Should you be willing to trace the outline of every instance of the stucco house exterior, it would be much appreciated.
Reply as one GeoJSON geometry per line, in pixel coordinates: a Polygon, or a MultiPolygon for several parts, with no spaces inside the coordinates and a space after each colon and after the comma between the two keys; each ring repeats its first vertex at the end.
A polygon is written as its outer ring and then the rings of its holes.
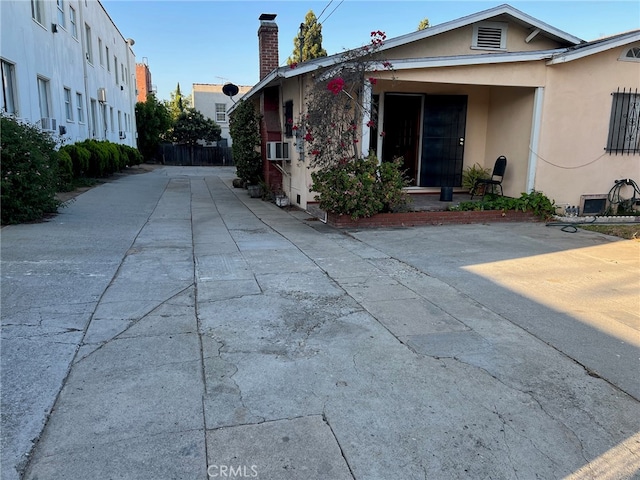
{"type": "MultiPolygon", "coordinates": [[[[640,29],[588,42],[560,30],[506,4],[385,41],[380,53],[393,64],[393,71],[370,72],[377,80],[374,85],[366,82],[363,88],[379,110],[378,131],[369,128],[365,117],[360,128],[363,156],[372,149],[383,162],[402,154],[411,181],[410,192],[437,193],[443,185],[461,190],[462,169],[477,163],[490,169],[499,155],[509,158],[503,185],[505,195],[517,197],[523,192],[541,191],[560,204],[578,205],[584,195],[607,194],[617,179],[630,178],[640,183],[640,29]]],[[[278,66],[275,15],[263,15],[258,33],[260,49],[260,81],[245,95],[262,115],[262,152],[265,177],[272,186],[281,186],[293,204],[305,208],[314,201],[308,160],[300,143],[286,127],[291,115],[299,119],[304,112],[304,91],[312,84],[314,72],[340,61],[342,54],[307,61],[294,68],[278,66]],[[288,158],[274,157],[276,142],[281,142],[280,151],[288,150],[288,158]]]]}
{"type": "Polygon", "coordinates": [[[212,120],[221,127],[221,141],[217,142],[219,146],[231,146],[232,140],[229,131],[229,120],[228,111],[234,104],[242,98],[244,94],[251,90],[252,86],[237,86],[239,90],[237,95],[232,98],[223,93],[223,84],[210,84],[194,83],[192,86],[192,96],[194,108],[208,118],[212,120]]]}
{"type": "Polygon", "coordinates": [[[89,138],[136,146],[135,104],[136,100],[135,56],[132,48],[133,40],[124,38],[99,1],[69,0],[46,1],[42,0],[21,1],[3,0],[0,4],[2,27],[0,35],[0,54],[3,84],[2,95],[2,112],[38,126],[44,130],[50,131],[68,144],[89,138]]]}

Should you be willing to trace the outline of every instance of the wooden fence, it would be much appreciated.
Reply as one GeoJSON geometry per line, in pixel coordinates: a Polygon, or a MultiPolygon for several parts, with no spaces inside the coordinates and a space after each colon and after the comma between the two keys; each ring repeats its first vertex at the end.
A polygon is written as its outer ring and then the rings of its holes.
{"type": "Polygon", "coordinates": [[[167,165],[196,166],[230,166],[234,165],[232,155],[231,147],[208,147],[196,146],[192,147],[185,145],[161,144],[159,153],[161,162],[167,165]]]}

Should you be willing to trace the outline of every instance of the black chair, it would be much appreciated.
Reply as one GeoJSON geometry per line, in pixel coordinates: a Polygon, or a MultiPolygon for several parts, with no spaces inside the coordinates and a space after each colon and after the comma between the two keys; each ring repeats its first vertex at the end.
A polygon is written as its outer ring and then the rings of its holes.
{"type": "Polygon", "coordinates": [[[496,160],[491,177],[486,179],[477,179],[471,191],[471,200],[476,194],[477,189],[480,185],[484,186],[483,193],[483,198],[487,191],[487,187],[491,185],[491,194],[495,193],[495,186],[499,187],[501,197],[503,194],[502,183],[506,168],[507,160],[505,156],[499,156],[496,160]]]}

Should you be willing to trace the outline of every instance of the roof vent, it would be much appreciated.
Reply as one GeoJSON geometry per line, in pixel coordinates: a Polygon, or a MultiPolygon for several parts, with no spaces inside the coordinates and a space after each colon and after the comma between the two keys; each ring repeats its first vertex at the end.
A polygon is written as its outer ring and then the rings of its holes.
{"type": "Polygon", "coordinates": [[[474,25],[472,48],[477,49],[502,50],[506,50],[506,42],[507,24],[505,23],[493,22],[486,22],[474,25]]]}

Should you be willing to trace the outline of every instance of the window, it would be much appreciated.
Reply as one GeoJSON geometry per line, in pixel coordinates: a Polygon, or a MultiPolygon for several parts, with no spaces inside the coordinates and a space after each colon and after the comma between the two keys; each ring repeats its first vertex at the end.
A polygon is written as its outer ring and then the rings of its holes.
{"type": "Polygon", "coordinates": [[[3,60],[1,61],[2,81],[2,111],[9,114],[16,115],[18,114],[17,103],[16,83],[15,74],[15,65],[3,60]]]}
{"type": "Polygon", "coordinates": [[[72,101],[71,90],[67,88],[64,88],[64,94],[65,110],[66,120],[71,122],[72,120],[73,122],[73,110],[72,101]]]}
{"type": "Polygon", "coordinates": [[[627,61],[631,61],[640,62],[640,46],[636,46],[630,48],[624,52],[623,53],[623,54],[620,58],[620,60],[627,61]]]}
{"type": "Polygon", "coordinates": [[[40,112],[40,116],[46,118],[50,117],[50,104],[51,106],[49,91],[49,80],[42,77],[38,77],[37,81],[38,85],[39,102],[40,112]]]}
{"type": "Polygon", "coordinates": [[[99,59],[100,65],[103,66],[104,66],[103,46],[103,44],[101,38],[98,38],[99,59]]]}
{"type": "Polygon", "coordinates": [[[124,66],[125,65],[121,64],[121,68],[122,82],[124,85],[125,81],[125,71],[124,66]]]}
{"type": "Polygon", "coordinates": [[[118,130],[121,134],[123,130],[122,127],[122,113],[119,109],[117,115],[118,126],[118,130]]]}
{"type": "Polygon", "coordinates": [[[110,107],[110,127],[111,131],[115,131],[114,124],[114,108],[112,107],[110,107]]]}
{"type": "Polygon", "coordinates": [[[61,27],[66,29],[66,18],[64,10],[64,0],[57,0],[58,18],[58,23],[61,27]]]}
{"type": "Polygon", "coordinates": [[[70,5],[69,10],[69,14],[71,29],[71,33],[73,37],[77,39],[78,36],[77,25],[76,10],[72,7],[70,5]]]}
{"type": "Polygon", "coordinates": [[[114,56],[114,64],[115,80],[116,86],[118,83],[118,60],[116,56],[114,56]]]}
{"type": "Polygon", "coordinates": [[[215,121],[218,122],[226,122],[226,104],[219,103],[215,103],[215,121]]]}
{"type": "Polygon", "coordinates": [[[93,63],[92,41],[91,36],[91,29],[89,25],[85,24],[86,44],[86,57],[89,63],[93,63]]]}
{"type": "Polygon", "coordinates": [[[44,25],[44,9],[43,0],[31,0],[31,6],[32,18],[36,21],[42,25],[44,25]]]}
{"type": "Polygon", "coordinates": [[[508,24],[499,22],[483,22],[474,25],[473,31],[472,48],[475,49],[498,50],[506,50],[506,44],[507,28],[508,24]]]}
{"type": "Polygon", "coordinates": [[[91,128],[91,136],[92,138],[96,138],[97,134],[97,124],[98,126],[97,120],[98,116],[97,111],[97,103],[95,99],[91,99],[90,102],[91,128]]]}
{"type": "Polygon", "coordinates": [[[105,46],[105,51],[106,61],[107,71],[111,72],[110,67],[110,62],[109,51],[109,47],[107,46],[105,46]]]}
{"type": "Polygon", "coordinates": [[[293,137],[293,102],[294,101],[290,100],[284,103],[284,110],[285,134],[286,137],[293,137]]]}
{"type": "Polygon", "coordinates": [[[83,97],[82,93],[76,92],[76,106],[78,121],[80,123],[84,123],[83,102],[83,97]]]}
{"type": "Polygon", "coordinates": [[[606,150],[610,153],[640,153],[640,94],[637,89],[632,94],[631,89],[627,92],[624,88],[622,93],[618,91],[613,94],[609,132],[606,150]]]}

